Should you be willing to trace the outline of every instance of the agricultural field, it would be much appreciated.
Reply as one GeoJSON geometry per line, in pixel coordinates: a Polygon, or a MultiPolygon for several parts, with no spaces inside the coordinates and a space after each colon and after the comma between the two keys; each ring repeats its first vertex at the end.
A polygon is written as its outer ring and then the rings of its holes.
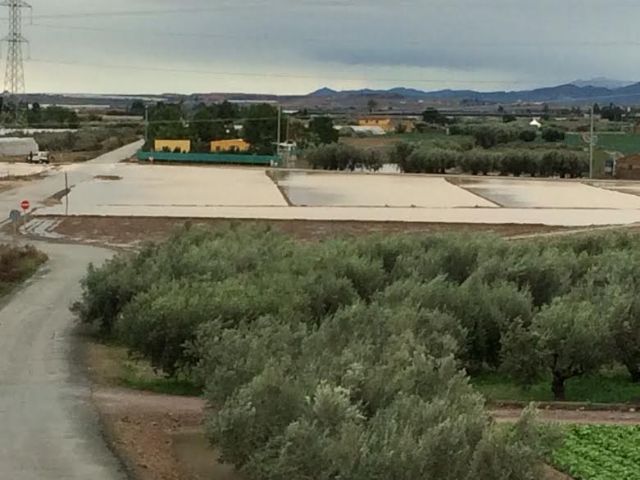
{"type": "MultiPolygon", "coordinates": [[[[603,151],[619,152],[624,155],[640,153],[640,135],[617,133],[609,133],[597,132],[598,139],[597,148],[603,151]]],[[[567,145],[586,148],[587,146],[582,137],[583,134],[571,133],[566,136],[565,141],[567,145]]]]}
{"type": "Polygon", "coordinates": [[[640,426],[591,426],[576,426],[569,429],[564,440],[563,446],[553,453],[553,462],[557,468],[570,475],[576,480],[640,480],[640,426]]]}
{"type": "Polygon", "coordinates": [[[340,137],[340,143],[363,149],[373,149],[386,154],[396,143],[403,142],[408,142],[423,145],[446,146],[465,145],[469,148],[474,145],[472,136],[451,136],[442,131],[433,131],[421,133],[388,134],[383,136],[361,137],[340,137]]]}

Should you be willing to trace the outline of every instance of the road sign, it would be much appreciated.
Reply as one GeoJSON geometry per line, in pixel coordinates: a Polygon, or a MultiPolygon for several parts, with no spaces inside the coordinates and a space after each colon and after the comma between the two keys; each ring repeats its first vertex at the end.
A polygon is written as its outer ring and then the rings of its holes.
{"type": "Polygon", "coordinates": [[[30,202],[27,200],[25,200],[21,202],[21,208],[25,211],[29,210],[30,206],[30,202]]]}
{"type": "Polygon", "coordinates": [[[17,210],[12,210],[9,215],[9,219],[14,223],[16,223],[20,220],[21,216],[21,213],[17,210]]]}

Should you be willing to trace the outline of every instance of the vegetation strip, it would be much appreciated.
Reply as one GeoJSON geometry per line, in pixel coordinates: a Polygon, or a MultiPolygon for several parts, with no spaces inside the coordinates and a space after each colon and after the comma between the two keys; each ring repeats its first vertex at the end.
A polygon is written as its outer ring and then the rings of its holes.
{"type": "MultiPolygon", "coordinates": [[[[99,269],[92,268],[84,282],[84,296],[74,309],[86,323],[94,325],[103,337],[116,340],[172,378],[203,387],[207,401],[218,408],[207,413],[207,433],[226,461],[232,463],[250,479],[316,475],[320,471],[351,478],[505,478],[538,478],[540,460],[553,445],[552,436],[539,429],[528,412],[516,426],[495,426],[466,374],[477,384],[485,375],[498,375],[505,384],[546,382],[546,390],[558,399],[572,398],[574,380],[628,370],[625,389],[634,390],[638,361],[638,269],[637,236],[624,233],[514,242],[483,235],[400,235],[301,243],[265,228],[231,227],[213,231],[197,228],[183,229],[162,245],[148,245],[137,253],[120,255],[99,269]]],[[[588,397],[600,391],[585,389],[581,394],[588,397]]]]}
{"type": "Polygon", "coordinates": [[[8,293],[20,283],[30,277],[47,258],[46,255],[40,252],[31,246],[17,247],[4,244],[0,244],[0,298],[8,293]]]}
{"type": "Polygon", "coordinates": [[[578,426],[570,428],[564,442],[563,446],[553,453],[554,464],[560,469],[570,475],[576,480],[633,480],[640,479],[640,451],[638,447],[640,440],[640,427],[636,426],[578,426]]]}

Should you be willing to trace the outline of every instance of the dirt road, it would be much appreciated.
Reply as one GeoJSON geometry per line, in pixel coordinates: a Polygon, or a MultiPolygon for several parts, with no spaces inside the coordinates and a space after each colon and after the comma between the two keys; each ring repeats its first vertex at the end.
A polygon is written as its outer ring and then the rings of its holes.
{"type": "Polygon", "coordinates": [[[73,321],[68,304],[79,295],[79,282],[90,262],[100,263],[111,254],[107,251],[89,247],[42,244],[37,246],[51,256],[47,267],[8,300],[0,310],[0,478],[15,480],[119,480],[125,478],[120,465],[108,449],[101,435],[98,419],[90,402],[90,385],[76,374],[71,359],[71,332],[73,321]]]}

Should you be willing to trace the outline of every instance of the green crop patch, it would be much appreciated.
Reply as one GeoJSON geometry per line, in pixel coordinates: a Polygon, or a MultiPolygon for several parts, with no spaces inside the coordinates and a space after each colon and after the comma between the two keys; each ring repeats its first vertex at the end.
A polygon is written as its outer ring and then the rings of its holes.
{"type": "Polygon", "coordinates": [[[553,454],[553,461],[557,467],[577,480],[635,480],[640,479],[640,426],[575,426],[570,429],[562,447],[553,454]]]}

